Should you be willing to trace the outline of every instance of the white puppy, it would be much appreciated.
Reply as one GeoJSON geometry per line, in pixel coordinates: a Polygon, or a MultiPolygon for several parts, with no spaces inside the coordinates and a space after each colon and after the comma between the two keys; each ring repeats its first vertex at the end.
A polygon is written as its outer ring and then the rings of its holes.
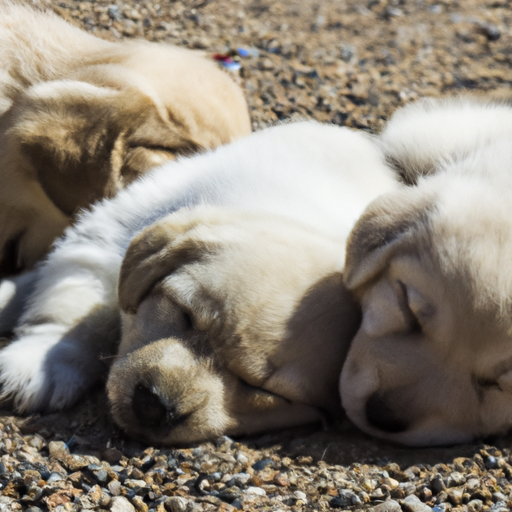
{"type": "Polygon", "coordinates": [[[512,263],[512,109],[509,104],[468,97],[420,102],[398,111],[383,132],[382,145],[388,161],[394,164],[404,182],[415,185],[385,195],[373,202],[356,225],[348,243],[345,281],[363,306],[363,321],[350,349],[340,383],[343,404],[350,418],[364,430],[377,436],[411,445],[444,444],[467,441],[475,437],[501,433],[512,427],[512,263]]]}
{"type": "Polygon", "coordinates": [[[222,433],[241,434],[319,419],[319,409],[336,414],[340,410],[337,383],[342,362],[360,315],[341,282],[346,237],[366,205],[379,194],[390,189],[395,182],[377,146],[368,136],[342,128],[307,122],[274,127],[211,152],[159,168],[80,218],[37,271],[36,290],[15,330],[16,340],[0,353],[0,375],[4,396],[12,397],[17,411],[56,410],[72,405],[107,370],[99,355],[117,352],[119,304],[124,312],[121,345],[107,385],[115,419],[132,434],[170,443],[205,439],[222,433]]]}

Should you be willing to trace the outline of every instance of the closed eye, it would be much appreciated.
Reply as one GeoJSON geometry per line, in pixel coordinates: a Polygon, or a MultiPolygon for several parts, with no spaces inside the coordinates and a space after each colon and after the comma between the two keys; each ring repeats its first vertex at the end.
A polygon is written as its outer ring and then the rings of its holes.
{"type": "Polygon", "coordinates": [[[150,151],[154,151],[165,152],[173,154],[177,152],[175,148],[171,148],[159,145],[143,144],[145,145],[134,144],[129,146],[129,149],[133,150],[138,149],[145,149],[150,151]]]}
{"type": "Polygon", "coordinates": [[[188,143],[176,146],[177,147],[169,147],[162,145],[146,143],[140,144],[130,144],[128,148],[132,150],[139,149],[145,149],[149,151],[158,152],[164,152],[174,156],[188,156],[194,153],[199,152],[202,148],[198,145],[189,141],[188,143]]]}
{"type": "Polygon", "coordinates": [[[495,389],[501,391],[503,391],[500,385],[496,380],[483,377],[480,377],[473,374],[472,379],[473,388],[474,387],[480,401],[484,400],[483,399],[484,393],[490,390],[495,389]]]}
{"type": "Polygon", "coordinates": [[[408,290],[404,283],[398,280],[398,285],[400,290],[399,297],[399,303],[402,310],[406,314],[406,319],[409,324],[409,332],[413,334],[417,334],[422,333],[423,329],[418,319],[413,311],[410,306],[408,292],[408,290]]]}

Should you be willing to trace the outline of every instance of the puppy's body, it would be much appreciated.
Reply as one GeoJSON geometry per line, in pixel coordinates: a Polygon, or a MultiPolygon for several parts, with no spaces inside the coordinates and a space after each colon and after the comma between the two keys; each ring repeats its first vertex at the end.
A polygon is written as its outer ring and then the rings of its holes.
{"type": "Polygon", "coordinates": [[[510,142],[512,131],[512,109],[508,104],[463,97],[456,99],[424,101],[399,111],[384,130],[381,143],[388,161],[393,162],[406,182],[416,184],[377,199],[362,216],[350,238],[348,249],[346,281],[363,305],[363,322],[350,350],[340,382],[343,404],[349,416],[363,429],[378,436],[412,445],[446,444],[504,432],[512,426],[512,326],[510,315],[512,300],[512,267],[509,260],[512,247],[512,149],[510,142]]]}
{"type": "Polygon", "coordinates": [[[191,51],[145,41],[114,43],[99,39],[72,26],[52,13],[43,12],[9,2],[0,3],[0,273],[29,268],[46,253],[56,236],[60,235],[79,210],[104,197],[109,197],[151,168],[180,154],[219,146],[251,131],[246,105],[240,89],[212,62],[191,51]]]}
{"type": "Polygon", "coordinates": [[[98,354],[116,351],[118,314],[117,285],[122,262],[119,296],[123,314],[123,336],[108,386],[115,418],[131,432],[150,439],[171,442],[203,439],[223,432],[242,433],[317,419],[319,408],[335,413],[340,409],[335,386],[347,347],[358,321],[358,312],[340,283],[345,238],[367,203],[394,183],[378,149],[367,137],[348,130],[306,122],[271,128],[218,150],[158,169],[82,217],[38,270],[36,289],[16,330],[17,340],[0,354],[0,368],[4,394],[13,396],[18,411],[53,410],[71,405],[105,370],[98,354]]]}

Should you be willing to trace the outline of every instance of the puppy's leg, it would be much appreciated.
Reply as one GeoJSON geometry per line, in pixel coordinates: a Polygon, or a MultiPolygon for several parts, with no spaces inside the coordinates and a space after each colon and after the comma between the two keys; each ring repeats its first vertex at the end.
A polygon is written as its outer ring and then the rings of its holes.
{"type": "Polygon", "coordinates": [[[46,262],[36,270],[37,280],[34,292],[15,332],[16,340],[0,352],[0,380],[3,398],[12,398],[17,410],[23,412],[42,410],[57,410],[71,405],[96,381],[100,378],[107,368],[100,358],[101,353],[110,354],[118,339],[119,317],[117,306],[117,277],[121,262],[121,257],[118,252],[88,240],[81,240],[71,236],[59,244],[46,262]]]}
{"type": "Polygon", "coordinates": [[[0,336],[6,336],[10,335],[18,322],[22,314],[30,295],[33,291],[35,285],[36,273],[33,271],[27,273],[0,281],[0,336]]]}

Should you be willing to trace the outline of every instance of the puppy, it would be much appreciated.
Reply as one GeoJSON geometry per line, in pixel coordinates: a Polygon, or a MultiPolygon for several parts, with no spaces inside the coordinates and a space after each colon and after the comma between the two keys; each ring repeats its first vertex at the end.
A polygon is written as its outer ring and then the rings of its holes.
{"type": "Polygon", "coordinates": [[[340,384],[343,405],[349,417],[365,431],[383,438],[411,445],[448,444],[469,441],[475,437],[503,433],[512,426],[512,266],[509,259],[512,249],[512,145],[512,110],[509,104],[468,97],[422,101],[398,111],[385,128],[381,142],[389,162],[393,162],[403,181],[412,185],[382,196],[371,204],[356,225],[348,243],[345,282],[362,306],[363,319],[343,368],[340,384]]]}
{"type": "Polygon", "coordinates": [[[192,51],[143,41],[115,43],[99,39],[71,25],[52,13],[40,11],[4,0],[0,5],[0,167],[0,276],[29,268],[46,254],[53,242],[74,219],[78,211],[105,197],[112,197],[121,189],[151,168],[179,155],[212,148],[250,133],[250,123],[246,103],[238,86],[212,62],[192,51]]]}
{"type": "MultiPolygon", "coordinates": [[[[153,442],[176,443],[204,440],[222,434],[239,435],[318,420],[322,414],[338,415],[341,411],[337,386],[342,363],[359,321],[359,310],[342,285],[345,238],[368,202],[393,186],[394,181],[380,151],[368,136],[342,128],[307,122],[270,128],[212,152],[158,168],[111,199],[93,207],[59,242],[49,257],[36,271],[36,281],[26,309],[15,330],[16,340],[0,353],[0,379],[5,397],[11,397],[18,412],[57,410],[71,405],[109,370],[100,356],[117,353],[106,384],[114,418],[129,433],[153,442]],[[122,331],[119,335],[119,308],[122,312],[122,331]]],[[[5,329],[16,322],[15,317],[0,319],[5,329]]]]}

